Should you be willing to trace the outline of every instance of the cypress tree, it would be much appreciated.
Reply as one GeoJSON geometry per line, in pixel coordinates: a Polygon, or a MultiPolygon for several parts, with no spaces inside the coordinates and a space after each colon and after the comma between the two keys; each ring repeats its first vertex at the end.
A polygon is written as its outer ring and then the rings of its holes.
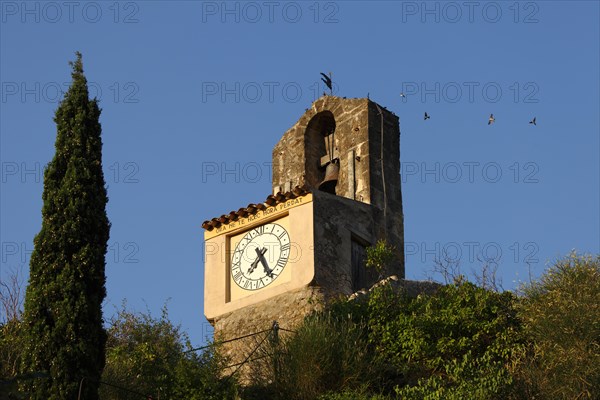
{"type": "Polygon", "coordinates": [[[34,240],[34,250],[31,256],[29,284],[26,291],[24,314],[25,330],[25,344],[23,372],[44,371],[50,375],[48,379],[37,379],[25,385],[29,398],[39,400],[54,400],[77,399],[80,383],[83,379],[81,399],[97,399],[99,382],[105,361],[106,333],[104,329],[101,306],[106,295],[105,282],[105,257],[110,226],[106,213],[107,195],[102,167],[102,149],[100,115],[97,99],[90,100],[80,52],[76,52],[76,61],[68,63],[72,66],[72,82],[53,117],[57,127],[55,155],[44,171],[44,186],[41,230],[34,240]]]}

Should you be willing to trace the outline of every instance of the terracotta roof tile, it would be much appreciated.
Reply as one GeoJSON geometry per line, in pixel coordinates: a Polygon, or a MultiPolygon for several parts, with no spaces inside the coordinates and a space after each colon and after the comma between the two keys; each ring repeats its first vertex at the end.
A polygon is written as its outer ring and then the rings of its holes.
{"type": "Polygon", "coordinates": [[[250,204],[246,207],[242,207],[237,211],[232,211],[228,214],[226,214],[207,220],[202,223],[202,228],[210,231],[219,226],[249,215],[250,214],[255,214],[259,211],[263,210],[270,206],[274,206],[285,201],[308,194],[311,191],[301,187],[297,186],[290,191],[284,193],[280,192],[274,195],[268,195],[264,203],[250,204]]]}

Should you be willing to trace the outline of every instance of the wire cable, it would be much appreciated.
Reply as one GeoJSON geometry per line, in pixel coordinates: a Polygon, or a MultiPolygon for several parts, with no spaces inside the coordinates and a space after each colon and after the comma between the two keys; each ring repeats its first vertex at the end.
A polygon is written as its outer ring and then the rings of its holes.
{"type": "Polygon", "coordinates": [[[270,335],[265,335],[265,336],[261,341],[254,349],[238,367],[230,374],[226,380],[227,380],[237,373],[237,372],[241,367],[244,364],[248,361],[251,357],[260,347],[264,342],[270,335]]]}
{"type": "Polygon", "coordinates": [[[207,345],[199,347],[184,351],[184,353],[188,353],[194,351],[205,349],[214,345],[220,345],[238,340],[261,334],[266,332],[271,331],[271,329],[268,329],[254,333],[245,335],[235,338],[217,342],[207,345]]]}

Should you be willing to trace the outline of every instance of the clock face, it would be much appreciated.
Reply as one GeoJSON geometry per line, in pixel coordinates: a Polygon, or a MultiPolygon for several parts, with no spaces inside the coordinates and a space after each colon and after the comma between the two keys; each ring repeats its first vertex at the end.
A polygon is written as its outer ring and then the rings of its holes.
{"type": "Polygon", "coordinates": [[[231,265],[231,273],[233,281],[241,288],[247,290],[256,290],[261,289],[269,285],[281,274],[287,263],[290,253],[290,240],[288,232],[281,225],[274,223],[269,223],[257,227],[247,232],[238,243],[232,256],[231,265]]]}

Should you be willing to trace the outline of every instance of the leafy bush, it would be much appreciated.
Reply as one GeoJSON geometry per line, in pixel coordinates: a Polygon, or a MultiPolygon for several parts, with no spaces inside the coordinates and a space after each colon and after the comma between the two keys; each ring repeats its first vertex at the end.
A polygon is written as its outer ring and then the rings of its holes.
{"type": "Polygon", "coordinates": [[[18,375],[21,358],[21,354],[23,350],[22,336],[23,326],[22,321],[14,319],[1,324],[0,325],[0,380],[7,380],[18,375]]]}
{"type": "Polygon", "coordinates": [[[396,376],[392,378],[398,397],[408,399],[460,399],[469,398],[482,399],[505,398],[513,389],[513,380],[509,366],[522,351],[523,342],[515,307],[516,297],[509,293],[497,293],[485,290],[467,282],[460,282],[442,287],[435,295],[420,295],[414,299],[392,292],[389,287],[376,290],[369,299],[370,329],[370,341],[376,346],[378,354],[395,369],[396,376]]]}
{"type": "Polygon", "coordinates": [[[380,280],[381,279],[387,267],[395,258],[395,247],[387,244],[387,243],[384,239],[380,239],[374,246],[370,246],[366,248],[366,267],[375,269],[379,275],[380,280]]]}
{"type": "MultiPolygon", "coordinates": [[[[490,291],[459,279],[452,284],[441,287],[435,294],[411,297],[388,286],[381,287],[354,301],[341,300],[328,305],[326,311],[309,316],[297,331],[280,336],[278,340],[265,340],[261,361],[252,362],[253,372],[251,386],[243,389],[242,399],[384,400],[393,398],[412,399],[555,399],[559,398],[596,399],[600,391],[600,257],[572,255],[556,263],[536,282],[523,288],[520,296],[490,291]]],[[[160,317],[130,312],[123,305],[109,328],[103,381],[125,387],[136,393],[101,384],[101,399],[140,399],[139,393],[173,399],[239,399],[236,382],[223,378],[225,362],[212,347],[200,354],[191,352],[187,335],[169,321],[166,307],[160,317]]],[[[14,376],[19,355],[20,321],[15,319],[0,325],[0,353],[3,378],[14,376]]],[[[3,385],[0,397],[16,390],[14,385],[3,385]]],[[[20,376],[19,379],[39,379],[35,376],[20,376]]]]}
{"type": "Polygon", "coordinates": [[[374,400],[389,398],[418,399],[494,399],[515,398],[514,365],[524,351],[524,341],[516,309],[517,298],[509,293],[498,293],[486,290],[465,281],[442,287],[435,295],[422,295],[412,298],[387,286],[373,290],[368,297],[360,301],[339,301],[329,305],[326,311],[308,318],[298,332],[271,354],[269,367],[262,370],[275,371],[268,377],[270,391],[264,391],[259,398],[343,400],[347,399],[374,400]]]}
{"type": "Polygon", "coordinates": [[[345,390],[341,392],[332,392],[319,396],[316,400],[387,400],[392,398],[381,394],[370,394],[368,389],[363,387],[355,390],[345,390]]]}
{"type": "Polygon", "coordinates": [[[530,397],[549,399],[567,398],[572,399],[597,399],[600,395],[600,256],[581,256],[573,253],[552,266],[539,280],[523,288],[523,297],[520,311],[524,324],[524,329],[531,341],[531,353],[520,365],[519,374],[530,397]]]}
{"type": "Polygon", "coordinates": [[[0,324],[0,399],[8,399],[17,398],[19,370],[24,345],[22,336],[23,328],[23,322],[17,319],[13,319],[0,324]]]}
{"type": "Polygon", "coordinates": [[[272,343],[267,351],[269,355],[267,363],[258,368],[265,374],[259,379],[255,377],[255,382],[263,382],[262,398],[313,400],[319,395],[328,392],[356,388],[362,385],[368,385],[374,378],[373,355],[368,346],[365,325],[347,318],[339,319],[330,313],[319,313],[307,318],[304,323],[294,334],[276,343],[272,343]]]}
{"type": "Polygon", "coordinates": [[[215,351],[210,349],[200,355],[185,350],[191,349],[187,336],[178,326],[174,326],[170,321],[165,307],[160,318],[156,318],[149,314],[129,312],[123,305],[108,330],[106,364],[101,381],[108,383],[101,386],[100,394],[102,399],[120,400],[139,399],[141,394],[162,398],[191,400],[200,399],[221,399],[233,398],[235,391],[234,382],[221,380],[220,371],[223,362],[215,351]],[[126,390],[110,385],[114,385],[128,389],[126,390]]]}

